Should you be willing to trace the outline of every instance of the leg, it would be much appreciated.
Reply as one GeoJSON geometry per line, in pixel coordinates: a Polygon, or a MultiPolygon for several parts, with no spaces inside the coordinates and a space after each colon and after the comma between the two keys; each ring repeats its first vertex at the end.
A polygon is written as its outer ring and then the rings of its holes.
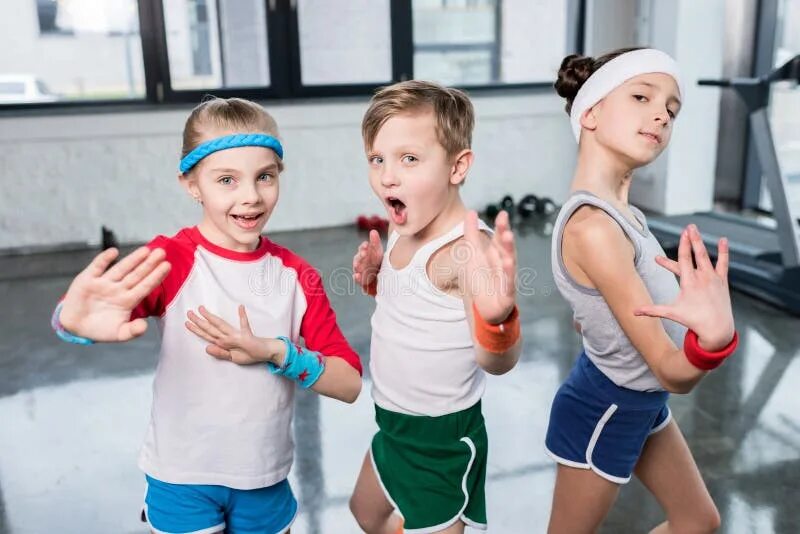
{"type": "Polygon", "coordinates": [[[548,534],[583,534],[594,533],[599,527],[614,503],[619,492],[619,485],[605,479],[590,470],[571,467],[559,464],[557,468],[557,474],[548,534]]]}
{"type": "Polygon", "coordinates": [[[667,520],[651,532],[660,534],[675,533],[714,533],[720,526],[720,517],[716,507],[706,487],[686,442],[674,419],[662,430],[650,436],[646,442],[634,472],[641,481],[654,495],[666,512],[667,520]]]}
{"type": "Polygon", "coordinates": [[[352,495],[350,501],[350,509],[359,525],[367,534],[396,534],[402,531],[402,519],[394,513],[394,509],[387,499],[372,466],[372,461],[369,450],[366,455],[352,495]]]}

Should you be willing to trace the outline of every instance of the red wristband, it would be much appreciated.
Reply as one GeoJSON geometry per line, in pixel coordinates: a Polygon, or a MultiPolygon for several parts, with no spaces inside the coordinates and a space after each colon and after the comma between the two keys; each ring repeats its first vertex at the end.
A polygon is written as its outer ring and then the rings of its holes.
{"type": "Polygon", "coordinates": [[[520,325],[518,308],[515,306],[511,314],[502,323],[495,325],[486,322],[480,315],[473,301],[473,309],[475,336],[480,346],[489,351],[495,353],[503,353],[514,345],[518,340],[520,336],[520,325]]]}
{"type": "Polygon", "coordinates": [[[734,336],[730,343],[720,351],[710,352],[702,348],[699,344],[697,335],[693,330],[688,330],[684,340],[684,352],[688,361],[697,368],[706,371],[713,370],[722,364],[735,350],[738,344],[738,333],[734,330],[734,336]]]}

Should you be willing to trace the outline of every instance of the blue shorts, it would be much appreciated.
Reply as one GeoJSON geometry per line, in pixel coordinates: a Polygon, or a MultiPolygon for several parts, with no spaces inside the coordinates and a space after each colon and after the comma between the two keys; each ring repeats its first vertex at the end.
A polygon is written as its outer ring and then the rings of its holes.
{"type": "Polygon", "coordinates": [[[215,485],[171,484],[146,476],[147,484],[144,513],[151,528],[155,533],[184,534],[208,534],[224,531],[229,534],[274,534],[287,532],[297,514],[298,505],[287,479],[272,486],[250,490],[241,490],[215,485]]]}
{"type": "Polygon", "coordinates": [[[666,427],[671,419],[671,414],[667,404],[669,393],[665,391],[643,392],[617,386],[582,353],[573,367],[567,379],[557,392],[552,405],[545,446],[549,456],[559,463],[567,466],[591,470],[600,476],[614,483],[623,484],[628,482],[648,437],[666,427]]]}

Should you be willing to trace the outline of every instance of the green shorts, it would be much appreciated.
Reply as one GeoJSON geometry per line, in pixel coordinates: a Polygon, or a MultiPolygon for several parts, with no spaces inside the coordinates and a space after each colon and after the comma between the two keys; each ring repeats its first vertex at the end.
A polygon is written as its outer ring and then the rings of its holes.
{"type": "Polygon", "coordinates": [[[462,411],[437,417],[408,415],[389,411],[376,406],[376,420],[379,430],[373,438],[370,451],[373,467],[388,500],[403,517],[405,532],[420,533],[438,532],[459,520],[476,529],[486,530],[485,480],[487,459],[488,440],[480,401],[472,407],[462,411]]]}

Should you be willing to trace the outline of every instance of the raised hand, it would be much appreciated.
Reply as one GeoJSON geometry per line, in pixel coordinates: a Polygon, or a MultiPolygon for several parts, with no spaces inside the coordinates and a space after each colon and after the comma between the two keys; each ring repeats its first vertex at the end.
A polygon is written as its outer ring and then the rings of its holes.
{"type": "Polygon", "coordinates": [[[644,315],[669,319],[679,323],[694,331],[697,335],[699,344],[706,350],[713,351],[723,348],[729,344],[733,337],[735,329],[727,277],[728,272],[729,250],[727,238],[720,238],[718,245],[718,254],[716,266],[712,264],[696,225],[689,225],[681,234],[677,262],[664,257],[656,258],[657,263],[680,278],[680,293],[672,304],[644,306],[635,311],[636,315],[644,315]],[[693,254],[696,266],[691,263],[693,254]]]}
{"type": "Polygon", "coordinates": [[[257,337],[253,334],[244,306],[240,305],[238,309],[240,326],[238,330],[221,318],[211,313],[201,305],[198,309],[200,316],[190,310],[187,314],[188,320],[185,324],[189,330],[209,343],[205,350],[208,354],[217,358],[228,360],[241,365],[269,362],[281,365],[285,354],[285,345],[281,340],[257,337]]]}
{"type": "Polygon", "coordinates": [[[379,234],[376,230],[371,230],[369,234],[369,240],[361,243],[353,259],[353,279],[365,290],[375,281],[383,259],[383,249],[379,234]]]}
{"type": "Polygon", "coordinates": [[[466,264],[465,291],[471,294],[474,303],[482,318],[492,324],[498,324],[504,321],[513,311],[516,301],[516,252],[513,232],[510,227],[508,214],[502,210],[497,216],[495,222],[495,232],[489,240],[478,228],[478,217],[476,211],[471,211],[466,214],[464,225],[464,235],[469,255],[466,264]]]}
{"type": "Polygon", "coordinates": [[[170,269],[164,250],[140,247],[113,266],[108,268],[120,252],[113,247],[97,255],[93,260],[72,282],[65,296],[59,318],[63,327],[71,333],[100,342],[120,342],[130,340],[143,334],[148,327],[145,319],[130,320],[132,310],[163,281],[170,269]]]}

